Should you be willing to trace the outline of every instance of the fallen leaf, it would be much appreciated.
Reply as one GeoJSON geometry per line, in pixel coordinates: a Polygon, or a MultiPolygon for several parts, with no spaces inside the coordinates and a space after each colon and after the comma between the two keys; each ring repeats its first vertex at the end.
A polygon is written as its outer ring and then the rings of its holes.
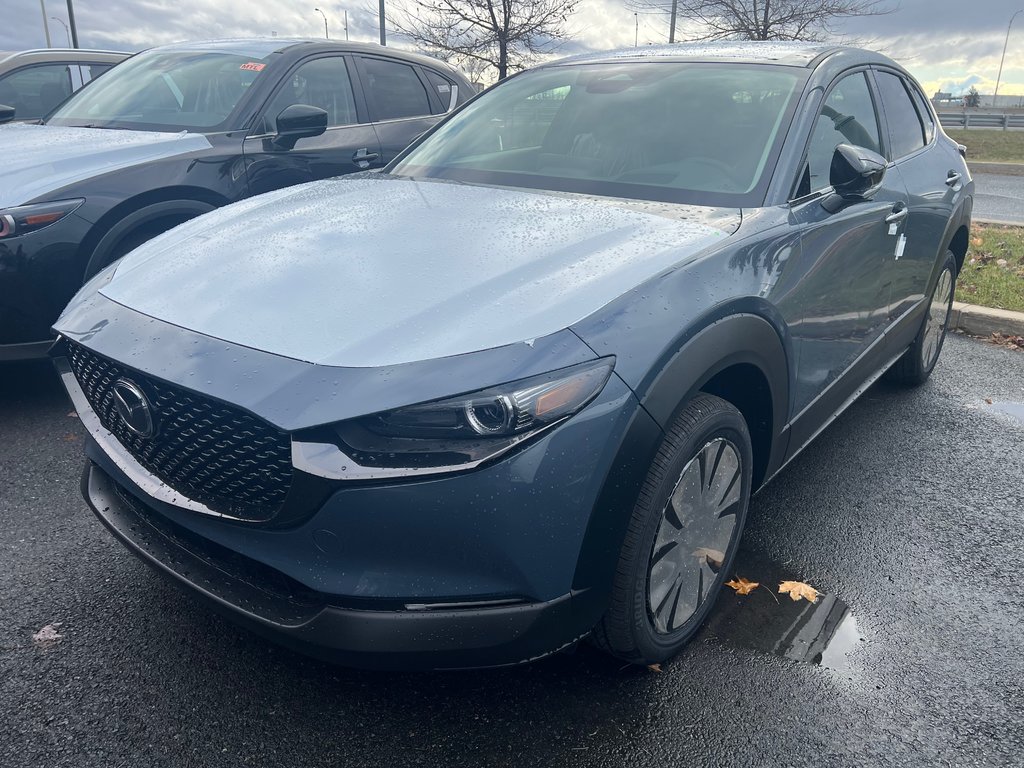
{"type": "Polygon", "coordinates": [[[778,590],[780,594],[789,594],[791,600],[796,601],[801,599],[805,599],[812,603],[816,602],[817,598],[819,594],[817,590],[804,582],[792,581],[784,581],[780,583],[778,590]]]}
{"type": "Polygon", "coordinates": [[[719,551],[703,547],[701,547],[693,551],[692,555],[698,558],[703,558],[704,560],[717,568],[721,567],[724,561],[724,553],[719,551]]]}
{"type": "Polygon", "coordinates": [[[993,404],[993,400],[990,398],[984,398],[984,402],[989,405],[991,405],[993,404]]]}
{"type": "Polygon", "coordinates": [[[993,333],[991,339],[994,343],[1012,349],[1024,349],[1024,336],[1010,335],[999,333],[993,333]]]}
{"type": "Polygon", "coordinates": [[[57,628],[61,626],[63,622],[54,622],[43,627],[37,632],[32,635],[33,642],[40,645],[48,645],[60,642],[63,636],[59,633],[57,628]]]}
{"type": "Polygon", "coordinates": [[[648,670],[652,672],[661,673],[662,671],[661,665],[656,663],[657,664],[651,664],[647,666],[648,670]]]}
{"type": "Polygon", "coordinates": [[[76,411],[72,411],[67,414],[68,417],[73,418],[79,418],[79,417],[76,411]]]}
{"type": "Polygon", "coordinates": [[[750,581],[743,577],[735,577],[734,579],[727,582],[725,584],[735,590],[738,595],[748,595],[755,589],[760,586],[759,582],[750,581]]]}

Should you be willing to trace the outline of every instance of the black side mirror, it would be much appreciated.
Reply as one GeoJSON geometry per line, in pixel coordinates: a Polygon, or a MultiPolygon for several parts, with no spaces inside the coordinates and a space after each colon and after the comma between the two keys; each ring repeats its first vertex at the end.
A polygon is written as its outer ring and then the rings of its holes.
{"type": "Polygon", "coordinates": [[[16,108],[0,104],[0,124],[11,122],[15,118],[16,108]]]}
{"type": "Polygon", "coordinates": [[[884,178],[887,162],[883,157],[869,149],[844,143],[837,146],[833,154],[830,169],[830,183],[834,191],[822,204],[830,213],[838,210],[846,203],[868,200],[876,193],[884,178]]]}
{"type": "Polygon", "coordinates": [[[271,141],[277,147],[283,149],[293,149],[298,139],[316,136],[325,132],[328,122],[328,113],[324,110],[313,106],[302,104],[295,104],[287,107],[276,117],[277,135],[271,141]]]}

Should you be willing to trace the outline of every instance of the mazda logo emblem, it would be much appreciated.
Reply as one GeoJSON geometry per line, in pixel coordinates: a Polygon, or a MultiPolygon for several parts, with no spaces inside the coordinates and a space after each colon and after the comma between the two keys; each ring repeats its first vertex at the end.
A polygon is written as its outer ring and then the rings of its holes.
{"type": "Polygon", "coordinates": [[[130,431],[141,437],[152,437],[155,431],[155,427],[151,405],[143,391],[133,382],[127,379],[120,379],[114,383],[112,388],[115,407],[121,419],[130,431]]]}

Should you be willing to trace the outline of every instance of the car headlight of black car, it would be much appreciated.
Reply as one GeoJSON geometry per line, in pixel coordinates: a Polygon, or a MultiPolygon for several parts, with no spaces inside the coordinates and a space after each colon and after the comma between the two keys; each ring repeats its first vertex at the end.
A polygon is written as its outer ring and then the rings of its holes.
{"type": "Polygon", "coordinates": [[[300,470],[331,479],[366,480],[457,471],[471,468],[505,453],[518,444],[541,433],[580,411],[600,393],[612,372],[615,358],[605,358],[483,390],[437,401],[405,407],[342,422],[323,429],[307,440],[293,440],[293,463],[300,470]]]}
{"type": "Polygon", "coordinates": [[[24,235],[44,228],[53,224],[67,216],[83,204],[84,199],[73,199],[21,206],[0,210],[0,239],[24,235]]]}

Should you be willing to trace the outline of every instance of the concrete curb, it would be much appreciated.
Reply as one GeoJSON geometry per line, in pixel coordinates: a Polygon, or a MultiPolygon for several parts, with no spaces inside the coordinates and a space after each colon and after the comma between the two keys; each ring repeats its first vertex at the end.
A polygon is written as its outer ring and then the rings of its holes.
{"type": "Polygon", "coordinates": [[[949,324],[949,330],[958,330],[970,335],[976,336],[987,337],[995,333],[1017,336],[1024,336],[1024,313],[990,308],[967,304],[954,301],[949,324]]]}
{"type": "Polygon", "coordinates": [[[978,173],[989,174],[995,174],[1017,176],[1024,176],[1024,163],[1005,163],[995,162],[971,161],[968,157],[968,166],[972,174],[978,173]]]}
{"type": "Polygon", "coordinates": [[[972,224],[995,225],[1001,226],[1024,227],[1024,221],[1013,221],[1004,219],[990,218],[980,218],[972,216],[972,224]]]}

